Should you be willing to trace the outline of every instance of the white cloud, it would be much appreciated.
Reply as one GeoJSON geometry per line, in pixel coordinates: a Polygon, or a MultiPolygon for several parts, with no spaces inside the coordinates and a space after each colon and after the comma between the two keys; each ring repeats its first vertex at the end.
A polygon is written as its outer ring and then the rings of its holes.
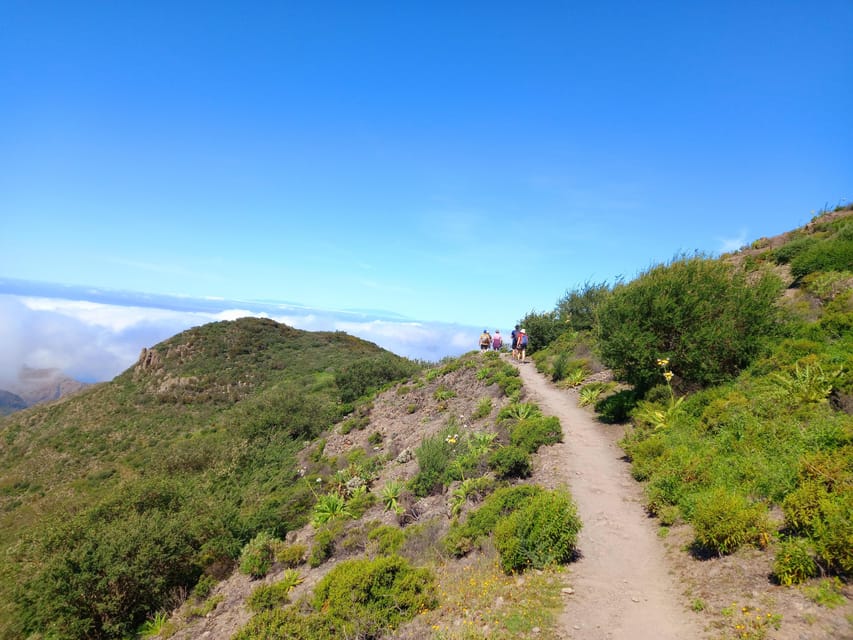
{"type": "Polygon", "coordinates": [[[181,310],[44,297],[0,295],[0,381],[14,380],[21,367],[56,368],[77,379],[89,382],[108,380],[134,364],[143,347],[150,347],[186,329],[210,322],[250,316],[271,318],[302,330],[346,331],[405,357],[434,361],[449,355],[457,355],[475,348],[479,330],[472,327],[379,319],[334,312],[289,310],[289,314],[280,314],[278,308],[270,306],[269,311],[249,310],[240,307],[198,310],[181,310]]]}
{"type": "Polygon", "coordinates": [[[739,233],[736,237],[728,238],[718,238],[721,253],[725,253],[735,251],[746,245],[748,231],[745,229],[741,229],[739,233]]]}

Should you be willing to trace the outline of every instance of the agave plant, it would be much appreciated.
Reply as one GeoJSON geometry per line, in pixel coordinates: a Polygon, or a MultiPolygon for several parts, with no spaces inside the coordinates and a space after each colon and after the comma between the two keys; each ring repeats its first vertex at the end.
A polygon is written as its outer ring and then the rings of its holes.
{"type": "Polygon", "coordinates": [[[283,574],[281,580],[277,583],[283,586],[281,587],[288,591],[302,583],[304,579],[296,569],[287,569],[283,574]]]}
{"type": "Polygon", "coordinates": [[[602,386],[592,385],[588,385],[581,388],[579,394],[579,406],[585,406],[594,404],[602,394],[603,390],[602,386]]]}
{"type": "Polygon", "coordinates": [[[821,365],[806,363],[802,367],[797,363],[792,371],[785,373],[777,373],[772,376],[773,382],[780,387],[784,394],[791,396],[799,402],[805,404],[826,402],[832,391],[834,382],[842,372],[842,368],[832,372],[825,372],[821,365]]]}
{"type": "Polygon", "coordinates": [[[320,495],[314,507],[314,516],[312,522],[315,527],[323,524],[337,517],[353,517],[347,507],[346,500],[336,492],[320,495]]]}
{"type": "Polygon", "coordinates": [[[470,434],[468,441],[469,450],[478,457],[487,453],[491,450],[497,434],[492,432],[478,431],[470,434]]]}
{"type": "Polygon", "coordinates": [[[541,416],[541,411],[535,403],[525,403],[515,402],[503,408],[500,412],[498,418],[501,419],[523,420],[528,418],[541,416]]]}
{"type": "Polygon", "coordinates": [[[404,484],[397,480],[389,480],[383,488],[381,492],[381,497],[387,511],[393,511],[398,514],[402,513],[402,509],[399,505],[399,500],[404,484]]]}
{"type": "Polygon", "coordinates": [[[576,387],[581,385],[587,375],[587,371],[582,367],[573,369],[565,375],[562,381],[563,384],[569,387],[576,387]]]}

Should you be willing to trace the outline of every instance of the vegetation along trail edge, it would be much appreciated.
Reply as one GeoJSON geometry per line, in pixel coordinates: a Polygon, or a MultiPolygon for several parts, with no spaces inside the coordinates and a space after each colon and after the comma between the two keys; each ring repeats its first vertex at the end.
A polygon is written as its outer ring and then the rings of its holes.
{"type": "Polygon", "coordinates": [[[584,525],[577,540],[581,558],[571,566],[570,583],[575,592],[567,599],[560,623],[565,637],[594,640],[681,640],[707,637],[698,618],[684,604],[684,596],[675,576],[670,572],[664,549],[656,534],[655,526],[642,507],[642,490],[631,477],[615,435],[578,405],[575,392],[556,389],[529,364],[520,364],[519,369],[527,392],[545,413],[560,418],[565,442],[542,450],[539,464],[553,473],[547,474],[555,485],[563,483],[569,486],[584,525]]]}

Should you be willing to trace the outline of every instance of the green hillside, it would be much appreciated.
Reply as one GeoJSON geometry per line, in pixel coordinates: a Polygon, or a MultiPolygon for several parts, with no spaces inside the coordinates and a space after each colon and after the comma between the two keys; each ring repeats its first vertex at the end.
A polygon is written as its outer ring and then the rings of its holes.
{"type": "Polygon", "coordinates": [[[123,637],[181,585],[191,586],[204,569],[230,562],[245,542],[261,529],[282,533],[304,522],[314,498],[299,484],[294,454],[306,443],[353,409],[353,401],[390,381],[413,374],[419,366],[344,333],[308,333],[260,318],[210,324],[186,331],[142,353],[139,362],[111,382],[101,384],[68,400],[16,413],[0,423],[0,545],[5,558],[0,585],[0,638],[21,638],[36,630],[51,630],[45,637],[70,638],[123,637]]]}
{"type": "MultiPolygon", "coordinates": [[[[536,451],[563,440],[562,426],[526,399],[517,368],[495,353],[471,353],[427,369],[343,333],[308,333],[260,318],[200,326],[142,352],[137,364],[115,379],[63,401],[0,418],[0,546],[5,558],[0,576],[0,637],[4,640],[114,639],[149,636],[190,638],[213,615],[235,639],[280,638],[392,637],[400,629],[408,637],[476,638],[555,637],[553,611],[560,608],[560,573],[549,568],[574,560],[580,521],[568,490],[537,487],[536,451]],[[310,583],[293,606],[285,606],[302,579],[310,583]],[[228,626],[243,606],[252,615],[228,626]]],[[[812,584],[828,598],[848,589],[853,569],[853,207],[823,213],[806,226],[724,256],[685,255],[651,267],[629,282],[591,283],[565,294],[550,312],[530,312],[521,321],[531,339],[530,353],[538,368],[559,386],[577,389],[579,403],[593,407],[602,423],[626,424],[622,445],[664,537],[669,527],[690,531],[689,553],[699,559],[725,557],[751,547],[774,559],[772,580],[780,585],[812,584]]]]}
{"type": "Polygon", "coordinates": [[[822,213],[804,227],[773,238],[763,238],[737,252],[717,258],[698,255],[677,257],[668,264],[653,266],[628,283],[592,284],[566,294],[550,313],[530,313],[523,321],[539,350],[533,356],[540,369],[559,384],[578,387],[581,402],[593,405],[603,421],[630,424],[622,445],[632,463],[634,478],[645,483],[647,509],[665,526],[687,521],[696,532],[691,552],[700,557],[729,554],[744,546],[773,549],[773,579],[781,584],[798,584],[820,575],[849,580],[853,573],[853,208],[848,206],[822,213]],[[588,381],[587,376],[605,365],[616,373],[614,382],[588,381]]]}

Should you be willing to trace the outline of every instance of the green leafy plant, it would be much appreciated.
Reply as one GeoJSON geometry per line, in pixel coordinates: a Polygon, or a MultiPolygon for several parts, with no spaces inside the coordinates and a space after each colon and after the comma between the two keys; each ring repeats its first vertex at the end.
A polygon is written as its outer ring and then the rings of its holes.
{"type": "Polygon", "coordinates": [[[466,502],[473,497],[480,498],[492,488],[494,482],[491,478],[485,477],[471,478],[462,480],[458,486],[451,491],[450,507],[451,505],[451,515],[454,517],[458,516],[466,502]]]}
{"type": "Polygon", "coordinates": [[[445,402],[450,399],[457,396],[455,391],[443,385],[440,386],[434,391],[433,396],[434,399],[440,402],[445,402]]]}
{"type": "Polygon", "coordinates": [[[588,375],[586,368],[581,366],[576,368],[570,369],[564,376],[562,380],[563,385],[572,388],[580,386],[587,377],[588,375]]]}
{"type": "Polygon", "coordinates": [[[780,387],[784,395],[781,397],[788,396],[801,403],[813,403],[826,402],[833,388],[833,384],[841,376],[842,368],[831,372],[825,372],[823,368],[819,363],[809,362],[802,363],[796,362],[792,370],[782,373],[776,373],[771,376],[772,381],[780,387]]]}
{"type": "Polygon", "coordinates": [[[143,638],[154,638],[160,635],[163,631],[168,623],[168,615],[164,612],[157,612],[139,628],[139,635],[143,638]]]}
{"type": "Polygon", "coordinates": [[[820,580],[815,585],[804,585],[802,588],[803,593],[811,600],[820,605],[831,609],[844,605],[847,601],[843,593],[844,585],[838,577],[833,577],[820,580]]]}

